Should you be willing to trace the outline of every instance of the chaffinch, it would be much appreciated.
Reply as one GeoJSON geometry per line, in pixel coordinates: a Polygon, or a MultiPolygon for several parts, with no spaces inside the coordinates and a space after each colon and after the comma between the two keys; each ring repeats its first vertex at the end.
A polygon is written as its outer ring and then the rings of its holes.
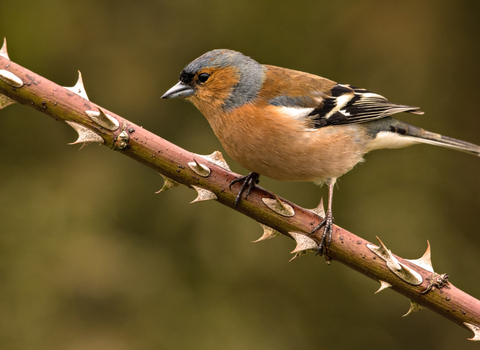
{"type": "Polygon", "coordinates": [[[235,206],[239,204],[242,193],[247,189],[246,197],[262,175],[281,181],[310,181],[320,185],[325,183],[329,186],[328,208],[324,219],[312,232],[324,227],[318,253],[326,253],[331,240],[333,220],[332,209],[333,190],[336,179],[349,171],[357,164],[363,161],[363,155],[370,151],[383,148],[398,148],[420,143],[436,145],[480,155],[480,146],[443,136],[393,119],[391,115],[402,112],[422,114],[418,107],[390,103],[385,97],[361,88],[345,84],[340,84],[328,79],[307,73],[269,65],[263,65],[239,52],[228,50],[214,50],[204,54],[187,65],[180,74],[179,82],[165,93],[161,98],[184,98],[192,102],[206,118],[228,154],[251,173],[232,182],[243,182],[236,199],[235,206]]]}

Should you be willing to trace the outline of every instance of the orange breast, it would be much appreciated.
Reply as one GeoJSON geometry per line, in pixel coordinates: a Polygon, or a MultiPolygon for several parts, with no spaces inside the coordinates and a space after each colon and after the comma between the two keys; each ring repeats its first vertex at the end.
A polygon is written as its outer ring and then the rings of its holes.
{"type": "Polygon", "coordinates": [[[276,111],[279,107],[269,106],[259,109],[252,105],[247,105],[237,109],[233,112],[219,116],[209,121],[215,133],[230,156],[245,168],[274,179],[286,181],[306,181],[323,182],[329,178],[337,178],[350,170],[358,163],[362,161],[365,148],[366,136],[359,125],[351,125],[331,126],[318,129],[311,129],[306,121],[279,115],[276,111]]]}

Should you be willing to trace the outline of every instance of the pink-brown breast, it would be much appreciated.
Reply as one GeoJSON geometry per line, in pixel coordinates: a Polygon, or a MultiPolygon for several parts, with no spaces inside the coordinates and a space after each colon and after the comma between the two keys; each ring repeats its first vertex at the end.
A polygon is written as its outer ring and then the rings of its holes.
{"type": "Polygon", "coordinates": [[[270,106],[260,110],[251,105],[246,105],[229,114],[224,116],[225,122],[212,125],[215,133],[230,156],[245,168],[274,179],[286,181],[304,181],[323,182],[329,178],[336,178],[351,170],[355,165],[363,160],[366,136],[363,132],[363,128],[353,125],[330,126],[317,129],[308,128],[307,122],[294,119],[288,116],[279,116],[274,110],[278,107],[270,106]]]}

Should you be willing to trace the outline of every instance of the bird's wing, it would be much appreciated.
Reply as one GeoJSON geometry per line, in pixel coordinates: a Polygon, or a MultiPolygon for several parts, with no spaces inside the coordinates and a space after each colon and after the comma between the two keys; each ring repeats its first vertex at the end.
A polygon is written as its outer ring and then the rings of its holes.
{"type": "Polygon", "coordinates": [[[390,103],[385,97],[364,89],[345,84],[339,84],[333,81],[311,74],[273,66],[264,66],[268,69],[260,97],[266,100],[271,107],[279,109],[283,113],[297,119],[307,118],[314,128],[331,125],[363,123],[382,118],[401,112],[406,112],[418,114],[424,114],[415,107],[390,103]]]}
{"type": "Polygon", "coordinates": [[[390,103],[385,97],[361,88],[343,84],[335,84],[332,88],[325,90],[316,89],[312,85],[308,90],[294,96],[289,96],[281,93],[269,99],[269,104],[281,108],[283,112],[297,119],[306,118],[317,128],[332,125],[363,123],[382,118],[401,112],[406,112],[418,114],[423,114],[418,107],[390,103]]]}
{"type": "Polygon", "coordinates": [[[316,128],[331,125],[362,123],[386,117],[397,113],[404,112],[419,114],[423,114],[418,107],[390,103],[386,98],[382,96],[364,89],[342,84],[336,84],[330,91],[329,97],[327,97],[319,107],[313,109],[308,116],[314,123],[316,128]]]}

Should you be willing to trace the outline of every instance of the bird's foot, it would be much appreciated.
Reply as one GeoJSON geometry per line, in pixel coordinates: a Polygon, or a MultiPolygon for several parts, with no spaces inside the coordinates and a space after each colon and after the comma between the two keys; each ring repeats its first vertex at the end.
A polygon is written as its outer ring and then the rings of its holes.
{"type": "Polygon", "coordinates": [[[328,256],[328,252],[331,242],[332,238],[333,228],[334,219],[331,210],[328,210],[325,215],[325,219],[308,234],[311,235],[316,232],[323,227],[324,227],[321,239],[320,240],[316,254],[317,255],[323,256],[328,260],[330,260],[328,256]]]}
{"type": "Polygon", "coordinates": [[[235,200],[235,208],[237,208],[240,202],[242,194],[247,190],[245,197],[246,200],[251,191],[255,186],[255,185],[259,183],[259,179],[260,175],[258,173],[252,172],[248,174],[248,175],[240,177],[234,180],[230,183],[229,188],[231,189],[232,185],[233,185],[238,182],[243,182],[235,200]]]}

